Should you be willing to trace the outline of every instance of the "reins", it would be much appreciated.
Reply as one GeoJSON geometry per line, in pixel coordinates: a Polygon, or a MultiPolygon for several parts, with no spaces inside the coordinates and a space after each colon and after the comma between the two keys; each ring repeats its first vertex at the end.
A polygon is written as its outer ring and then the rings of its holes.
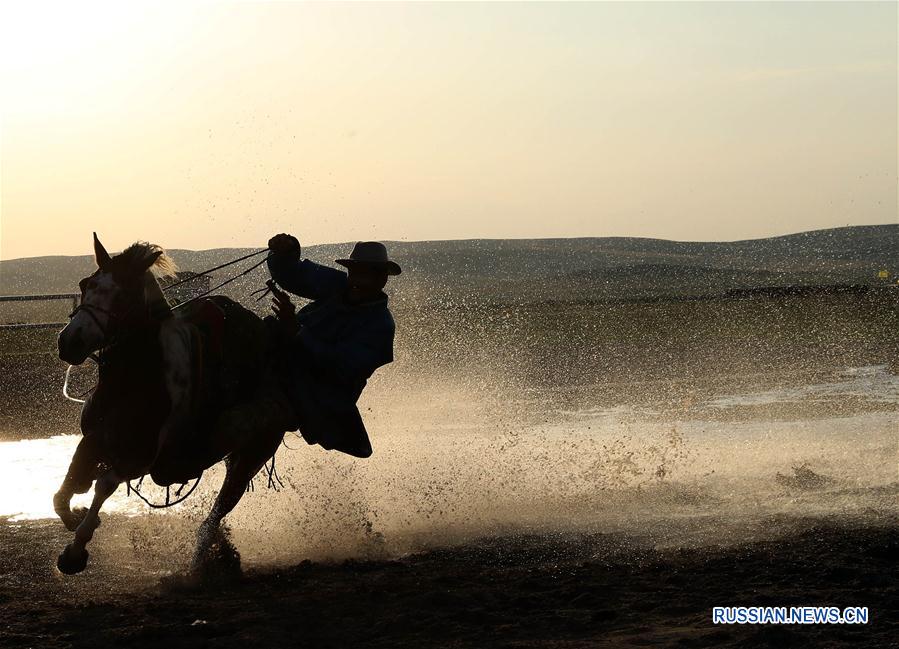
{"type": "MultiPolygon", "coordinates": [[[[268,259],[264,259],[250,267],[202,293],[180,303],[171,308],[172,310],[180,308],[196,300],[201,298],[247,274],[263,264],[268,259]]],[[[269,248],[262,249],[226,263],[207,270],[169,285],[162,289],[163,292],[181,284],[191,281],[209,274],[214,271],[269,251],[269,248]]]]}
{"type": "Polygon", "coordinates": [[[162,290],[165,291],[179,285],[193,280],[225,267],[229,266],[257,255],[269,250],[266,248],[248,254],[241,257],[206,270],[168,285],[162,290]]]}

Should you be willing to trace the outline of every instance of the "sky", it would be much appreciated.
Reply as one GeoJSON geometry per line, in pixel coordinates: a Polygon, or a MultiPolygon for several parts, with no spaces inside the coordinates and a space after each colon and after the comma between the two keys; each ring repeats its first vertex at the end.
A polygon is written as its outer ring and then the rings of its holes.
{"type": "Polygon", "coordinates": [[[0,20],[0,259],[59,254],[89,254],[94,229],[112,252],[143,239],[171,248],[264,247],[271,234],[291,231],[305,244],[363,240],[632,236],[711,241],[756,238],[820,228],[897,222],[897,4],[860,2],[370,3],[19,3],[4,3],[0,20]]]}

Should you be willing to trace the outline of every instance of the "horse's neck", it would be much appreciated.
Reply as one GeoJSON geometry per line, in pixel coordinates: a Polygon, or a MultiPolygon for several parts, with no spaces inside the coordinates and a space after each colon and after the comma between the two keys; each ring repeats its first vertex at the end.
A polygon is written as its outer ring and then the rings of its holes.
{"type": "Polygon", "coordinates": [[[128,391],[136,385],[142,385],[147,382],[153,382],[162,373],[162,357],[158,331],[159,326],[150,326],[134,330],[113,345],[100,352],[99,375],[100,384],[106,389],[123,390],[128,391]]]}

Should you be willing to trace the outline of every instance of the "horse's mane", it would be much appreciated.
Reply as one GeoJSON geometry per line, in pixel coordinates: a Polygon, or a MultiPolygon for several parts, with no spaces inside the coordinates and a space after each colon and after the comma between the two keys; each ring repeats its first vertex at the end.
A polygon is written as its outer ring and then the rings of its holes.
{"type": "Polygon", "coordinates": [[[144,274],[144,298],[151,309],[159,312],[171,310],[169,303],[165,298],[157,278],[176,276],[177,267],[174,261],[160,246],[146,242],[138,241],[131,245],[122,252],[112,258],[112,263],[120,268],[146,268],[148,263],[153,259],[153,262],[144,274]]]}
{"type": "Polygon", "coordinates": [[[122,252],[114,257],[115,262],[126,266],[143,265],[152,257],[158,253],[162,252],[149,269],[157,278],[166,277],[174,277],[177,271],[177,267],[174,261],[160,246],[146,242],[138,241],[131,245],[122,252]]]}

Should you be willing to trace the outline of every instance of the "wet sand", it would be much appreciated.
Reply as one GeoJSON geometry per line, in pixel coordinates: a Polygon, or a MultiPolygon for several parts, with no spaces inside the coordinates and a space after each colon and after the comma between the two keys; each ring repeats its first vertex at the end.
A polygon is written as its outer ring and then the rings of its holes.
{"type": "Polygon", "coordinates": [[[899,525],[885,518],[864,520],[831,517],[765,520],[770,536],[764,540],[725,546],[709,545],[664,549],[629,536],[610,534],[519,535],[487,538],[392,559],[309,562],[282,568],[249,568],[237,581],[184,588],[167,585],[155,578],[102,577],[111,567],[98,556],[89,576],[63,578],[55,573],[51,558],[69,538],[58,523],[47,521],[0,525],[3,551],[0,561],[0,645],[7,647],[198,647],[354,647],[604,647],[670,646],[685,647],[895,647],[899,629],[899,525]],[[712,606],[799,605],[868,606],[870,621],[868,625],[718,626],[711,624],[712,606]]]}

